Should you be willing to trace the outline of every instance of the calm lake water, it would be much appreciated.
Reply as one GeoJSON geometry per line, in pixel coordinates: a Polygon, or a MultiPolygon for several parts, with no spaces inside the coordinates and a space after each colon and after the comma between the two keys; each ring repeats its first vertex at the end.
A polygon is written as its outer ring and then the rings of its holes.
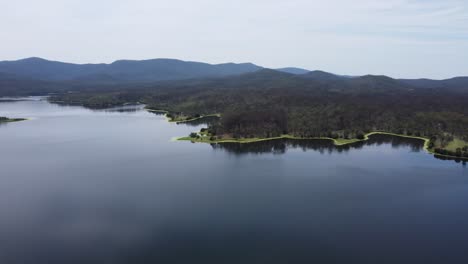
{"type": "Polygon", "coordinates": [[[346,148],[335,148],[330,142],[310,141],[279,141],[242,145],[232,144],[215,146],[170,140],[200,129],[202,125],[179,125],[166,122],[165,118],[145,111],[135,106],[105,111],[96,111],[75,107],[52,105],[35,97],[34,101],[0,102],[0,116],[32,118],[28,121],[0,125],[0,263],[11,264],[97,263],[101,264],[192,263],[459,263],[468,263],[468,169],[461,163],[436,159],[422,150],[422,141],[379,136],[364,144],[346,148]]]}

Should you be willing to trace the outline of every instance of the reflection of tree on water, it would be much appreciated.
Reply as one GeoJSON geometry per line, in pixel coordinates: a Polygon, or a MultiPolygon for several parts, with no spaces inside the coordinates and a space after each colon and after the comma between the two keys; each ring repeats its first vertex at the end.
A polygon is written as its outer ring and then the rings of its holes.
{"type": "MultiPolygon", "coordinates": [[[[264,141],[245,144],[233,143],[211,144],[214,149],[221,149],[234,154],[263,154],[267,153],[278,154],[282,154],[286,153],[288,149],[301,149],[304,151],[312,150],[322,153],[330,153],[337,152],[339,153],[348,151],[351,147],[351,145],[341,146],[335,146],[333,142],[329,140],[301,140],[281,139],[277,139],[279,140],[264,141]]],[[[352,148],[362,148],[363,144],[364,143],[360,142],[352,145],[352,148]]]]}
{"type": "Polygon", "coordinates": [[[102,109],[93,110],[93,111],[98,112],[108,112],[127,113],[131,113],[140,111],[144,109],[144,105],[127,105],[125,106],[114,107],[110,108],[102,109]]]}
{"type": "Polygon", "coordinates": [[[387,135],[372,135],[368,141],[354,143],[349,145],[337,146],[330,140],[299,140],[283,139],[257,142],[246,144],[234,143],[212,144],[213,149],[220,149],[235,154],[262,154],[266,153],[281,154],[286,153],[288,149],[301,149],[304,151],[312,150],[322,153],[340,153],[349,151],[351,149],[360,149],[367,145],[375,145],[379,146],[385,144],[391,144],[392,148],[409,147],[415,152],[420,152],[423,148],[424,143],[421,140],[389,136],[387,135]]]}
{"type": "Polygon", "coordinates": [[[233,143],[211,144],[214,149],[224,150],[230,153],[237,154],[250,154],[248,153],[257,154],[271,153],[276,154],[284,154],[288,147],[286,140],[273,140],[269,141],[264,141],[251,143],[247,144],[233,143]]]}
{"type": "MultiPolygon", "coordinates": [[[[230,153],[238,155],[249,154],[264,154],[268,153],[277,154],[285,154],[288,149],[301,149],[304,151],[312,150],[313,151],[317,151],[322,154],[327,153],[341,153],[349,151],[351,149],[361,149],[365,146],[380,146],[384,144],[389,144],[394,148],[409,147],[414,152],[420,152],[423,150],[424,142],[418,139],[398,137],[397,136],[383,135],[376,134],[369,137],[368,141],[359,142],[352,144],[341,146],[337,146],[330,140],[300,140],[282,139],[250,143],[246,144],[234,143],[211,144],[213,149],[226,151],[230,153]]],[[[465,167],[467,163],[466,160],[450,158],[434,155],[435,158],[443,160],[452,160],[458,163],[462,163],[465,167]]]]}
{"type": "Polygon", "coordinates": [[[433,156],[437,159],[442,160],[451,160],[456,162],[457,163],[461,163],[465,168],[467,164],[467,160],[462,159],[452,158],[441,156],[436,154],[433,156]]]}
{"type": "Polygon", "coordinates": [[[406,138],[395,136],[377,134],[375,135],[370,136],[370,139],[365,143],[368,145],[375,145],[379,146],[383,144],[389,144],[394,148],[406,147],[410,147],[413,152],[420,152],[422,151],[424,146],[424,142],[422,140],[413,138],[406,138]]]}

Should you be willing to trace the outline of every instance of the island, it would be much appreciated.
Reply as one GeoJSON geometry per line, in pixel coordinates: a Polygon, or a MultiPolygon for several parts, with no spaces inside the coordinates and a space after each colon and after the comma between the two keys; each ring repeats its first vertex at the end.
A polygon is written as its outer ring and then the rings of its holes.
{"type": "Polygon", "coordinates": [[[15,122],[24,121],[28,119],[20,118],[13,118],[1,117],[0,115],[0,123],[4,123],[15,122]]]}

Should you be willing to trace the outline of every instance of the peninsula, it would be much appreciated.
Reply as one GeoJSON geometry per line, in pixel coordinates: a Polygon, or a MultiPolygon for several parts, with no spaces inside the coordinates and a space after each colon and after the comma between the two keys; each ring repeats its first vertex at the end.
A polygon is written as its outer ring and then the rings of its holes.
{"type": "Polygon", "coordinates": [[[13,118],[1,117],[0,115],[0,123],[4,123],[15,122],[24,121],[28,119],[20,118],[13,118]]]}

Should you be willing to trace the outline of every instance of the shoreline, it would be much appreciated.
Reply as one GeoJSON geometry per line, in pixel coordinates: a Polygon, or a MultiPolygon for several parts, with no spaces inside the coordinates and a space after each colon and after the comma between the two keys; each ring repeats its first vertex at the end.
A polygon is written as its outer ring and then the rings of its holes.
{"type": "Polygon", "coordinates": [[[326,140],[333,141],[334,145],[338,147],[342,146],[351,145],[356,143],[368,141],[370,136],[375,135],[385,135],[404,138],[416,139],[424,141],[423,149],[429,154],[431,154],[435,156],[453,159],[468,160],[468,158],[441,154],[435,152],[429,148],[430,139],[423,137],[405,135],[381,131],[373,131],[375,132],[370,132],[364,135],[364,139],[337,139],[326,137],[312,137],[308,138],[298,137],[290,135],[283,135],[278,137],[264,138],[256,138],[234,139],[227,139],[213,140],[199,139],[188,137],[183,137],[177,138],[177,141],[190,141],[194,143],[202,143],[215,144],[232,143],[245,144],[268,141],[285,139],[296,140],[326,140]]]}

